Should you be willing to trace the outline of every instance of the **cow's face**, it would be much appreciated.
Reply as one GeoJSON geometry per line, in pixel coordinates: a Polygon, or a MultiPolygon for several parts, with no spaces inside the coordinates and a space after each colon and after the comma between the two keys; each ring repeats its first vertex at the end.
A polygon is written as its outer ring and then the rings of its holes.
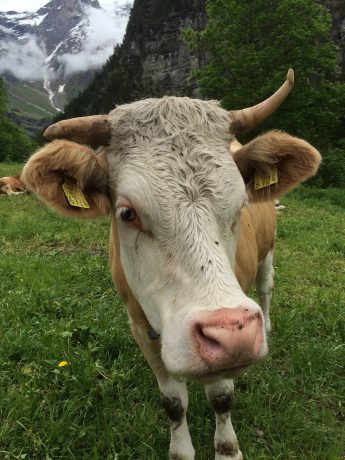
{"type": "Polygon", "coordinates": [[[116,225],[119,241],[121,263],[128,283],[154,330],[161,335],[163,361],[170,373],[207,380],[210,375],[232,377],[242,372],[248,365],[264,356],[267,350],[263,316],[260,307],[243,293],[235,276],[234,267],[239,230],[240,211],[249,200],[273,198],[282,194],[315,172],[320,161],[318,152],[306,142],[281,133],[270,133],[256,139],[231,155],[228,147],[233,139],[227,113],[215,103],[196,101],[185,98],[163,98],[143,101],[118,108],[110,114],[111,143],[99,157],[85,147],[64,141],[54,143],[34,155],[25,168],[23,175],[28,187],[65,214],[87,217],[111,212],[116,225]],[[66,178],[73,179],[84,192],[91,208],[85,211],[76,209],[68,204],[60,188],[66,178]],[[273,162],[278,168],[279,182],[255,194],[252,184],[255,172],[267,169],[273,162]]]}
{"type": "Polygon", "coordinates": [[[261,308],[243,293],[235,276],[234,266],[239,230],[240,210],[249,202],[243,179],[229,151],[231,139],[227,113],[214,104],[197,101],[190,105],[178,98],[166,98],[162,100],[150,100],[118,108],[113,113],[113,145],[107,149],[112,202],[120,244],[121,262],[129,285],[155,331],[161,335],[163,360],[170,371],[179,375],[200,375],[233,367],[232,373],[266,354],[267,348],[261,308]],[[218,328],[231,329],[233,340],[228,342],[218,335],[218,328]],[[221,349],[216,349],[217,340],[221,341],[221,349]],[[150,113],[150,118],[144,122],[146,113],[150,113]]]}

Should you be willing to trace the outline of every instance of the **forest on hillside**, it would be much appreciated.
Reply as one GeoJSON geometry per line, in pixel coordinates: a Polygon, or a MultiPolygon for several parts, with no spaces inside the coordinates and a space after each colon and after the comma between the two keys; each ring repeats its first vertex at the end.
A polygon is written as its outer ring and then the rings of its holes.
{"type": "MultiPolygon", "coordinates": [[[[169,93],[170,86],[165,84],[170,73],[174,73],[181,60],[185,59],[183,65],[189,65],[189,78],[179,89],[178,94],[220,100],[225,108],[234,109],[252,105],[264,99],[275,91],[284,80],[288,68],[292,67],[295,71],[296,84],[292,94],[278,112],[252,133],[250,137],[272,128],[286,130],[292,134],[306,138],[322,151],[324,160],[319,174],[311,183],[320,186],[343,186],[345,174],[345,135],[344,131],[345,109],[345,80],[340,68],[340,51],[334,40],[331,14],[319,0],[253,0],[246,2],[239,0],[190,0],[183,2],[176,0],[135,0],[123,44],[117,47],[113,55],[84,92],[67,105],[64,118],[99,113],[106,113],[116,105],[133,101],[145,97],[158,97],[169,93]],[[179,59],[168,66],[159,84],[145,76],[145,68],[150,61],[153,50],[168,61],[173,53],[179,54],[179,59]],[[171,30],[176,16],[183,19],[179,24],[188,24],[175,35],[171,30]],[[184,55],[183,45],[187,47],[188,57],[184,55]],[[193,70],[193,61],[198,63],[193,70]]],[[[345,16],[345,4],[342,11],[338,7],[337,14],[345,16]]],[[[158,74],[160,62],[156,57],[158,74]]],[[[239,139],[244,142],[251,137],[239,139]]]]}
{"type": "Polygon", "coordinates": [[[312,183],[321,186],[344,186],[345,168],[345,80],[339,64],[339,49],[332,39],[332,18],[327,9],[316,0],[254,0],[247,2],[236,0],[209,0],[206,7],[208,19],[207,27],[201,31],[190,29],[184,30],[184,36],[192,50],[204,51],[208,57],[206,66],[194,70],[200,92],[206,97],[220,100],[224,108],[231,110],[253,105],[253,100],[258,102],[264,100],[276,90],[284,80],[287,69],[293,68],[295,73],[295,85],[292,93],[277,112],[267,120],[261,128],[252,133],[252,137],[260,132],[278,128],[308,140],[322,151],[324,161],[319,173],[312,183]]]}
{"type": "Polygon", "coordinates": [[[160,97],[166,94],[183,95],[208,99],[218,99],[226,109],[237,109],[256,104],[274,92],[284,80],[288,67],[295,70],[295,86],[292,93],[280,109],[261,126],[249,135],[240,139],[243,143],[263,131],[271,129],[281,129],[312,142],[322,153],[324,159],[319,175],[310,183],[319,186],[344,186],[345,168],[345,75],[339,47],[339,34],[334,27],[345,17],[345,4],[338,0],[252,0],[244,2],[240,0],[135,0],[123,43],[117,46],[105,65],[95,76],[89,86],[67,105],[64,113],[56,119],[103,113],[107,113],[117,105],[148,97],[160,97]],[[333,20],[329,10],[325,6],[332,8],[333,20]]]}
{"type": "Polygon", "coordinates": [[[7,97],[3,80],[0,76],[0,162],[6,161],[21,162],[25,160],[33,151],[37,143],[31,139],[23,130],[9,119],[6,114],[7,97]]]}

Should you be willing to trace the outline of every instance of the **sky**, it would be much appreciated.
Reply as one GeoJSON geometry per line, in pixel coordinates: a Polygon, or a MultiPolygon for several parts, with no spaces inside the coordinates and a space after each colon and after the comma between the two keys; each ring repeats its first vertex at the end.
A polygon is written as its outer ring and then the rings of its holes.
{"type": "MultiPolygon", "coordinates": [[[[35,11],[46,4],[50,0],[0,0],[0,11],[10,11],[10,10],[19,12],[26,11],[35,11]]],[[[106,1],[99,0],[100,5],[105,8],[111,4],[111,0],[104,0],[106,1]]],[[[118,3],[123,3],[122,1],[118,3]]]]}

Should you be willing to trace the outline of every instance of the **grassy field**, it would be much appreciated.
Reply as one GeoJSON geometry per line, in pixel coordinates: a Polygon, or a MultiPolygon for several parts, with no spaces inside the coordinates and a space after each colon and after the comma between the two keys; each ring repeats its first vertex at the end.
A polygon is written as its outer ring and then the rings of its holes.
{"type": "Polygon", "coordinates": [[[47,92],[43,88],[43,84],[39,85],[38,83],[32,84],[25,84],[18,82],[10,85],[9,110],[15,109],[27,117],[38,118],[47,118],[47,116],[53,116],[58,113],[50,104],[47,92]]]}
{"type": "MultiPolygon", "coordinates": [[[[167,420],[161,408],[155,380],[129,333],[125,311],[112,288],[107,259],[108,220],[81,222],[59,217],[31,196],[0,197],[0,326],[0,459],[42,459],[161,460],[167,457],[169,438],[167,420]],[[58,367],[60,361],[68,361],[68,366],[58,367]]],[[[232,418],[246,460],[337,460],[345,458],[345,401],[344,390],[345,368],[345,303],[344,292],[345,270],[345,190],[319,190],[302,188],[282,200],[286,207],[280,218],[275,262],[276,288],[272,310],[273,330],[269,339],[270,353],[267,359],[235,382],[236,394],[232,418]]],[[[191,384],[190,391],[189,423],[198,460],[213,459],[214,417],[207,405],[201,386],[191,384]]],[[[18,166],[0,164],[0,176],[18,171],[18,166]]]]}

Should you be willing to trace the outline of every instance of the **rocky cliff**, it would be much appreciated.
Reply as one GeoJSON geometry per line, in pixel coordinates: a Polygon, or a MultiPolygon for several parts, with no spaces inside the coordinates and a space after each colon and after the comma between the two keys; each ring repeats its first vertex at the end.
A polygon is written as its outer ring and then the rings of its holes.
{"type": "Polygon", "coordinates": [[[333,25],[332,30],[332,36],[334,41],[336,42],[340,49],[340,53],[339,62],[342,70],[342,74],[345,80],[345,0],[321,0],[321,2],[329,11],[331,13],[333,25]]]}
{"type": "MultiPolygon", "coordinates": [[[[204,64],[207,58],[202,54],[192,54],[181,37],[181,31],[188,26],[200,31],[206,25],[205,0],[135,0],[132,10],[123,44],[115,50],[114,54],[102,70],[97,75],[89,87],[78,97],[65,107],[65,117],[70,117],[98,113],[105,113],[112,109],[115,105],[151,96],[158,97],[165,94],[186,95],[197,95],[195,80],[191,77],[192,69],[204,64]]],[[[342,52],[339,57],[345,79],[345,0],[320,0],[329,10],[333,19],[333,38],[340,47],[342,52]]]]}
{"type": "Polygon", "coordinates": [[[200,31],[206,25],[205,0],[135,0],[133,5],[124,40],[122,45],[116,48],[115,52],[101,72],[97,74],[90,87],[66,107],[66,116],[107,112],[117,104],[123,103],[150,96],[158,97],[165,94],[186,95],[192,96],[196,91],[195,81],[191,76],[191,69],[204,64],[205,58],[202,54],[192,54],[181,37],[182,30],[189,26],[200,31]]]}

